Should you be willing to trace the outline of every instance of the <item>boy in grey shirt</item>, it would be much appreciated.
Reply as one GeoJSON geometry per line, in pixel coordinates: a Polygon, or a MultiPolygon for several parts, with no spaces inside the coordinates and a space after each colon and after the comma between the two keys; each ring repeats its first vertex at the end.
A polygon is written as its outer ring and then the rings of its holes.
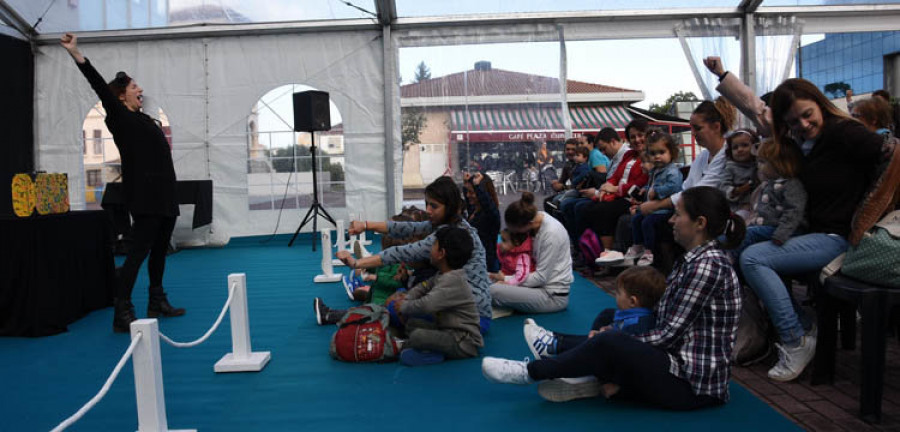
{"type": "Polygon", "coordinates": [[[473,245],[471,236],[461,228],[445,227],[436,231],[436,240],[431,250],[430,262],[438,270],[438,274],[414,287],[407,293],[395,294],[394,299],[388,298],[388,310],[406,320],[407,340],[400,355],[400,361],[409,367],[443,362],[444,358],[464,358],[477,356],[479,348],[484,345],[479,326],[479,317],[471,290],[468,285],[465,272],[462,268],[471,256],[473,245]]]}
{"type": "MultiPolygon", "coordinates": [[[[385,301],[393,325],[404,325],[408,338],[400,343],[401,347],[400,360],[404,365],[415,366],[439,363],[447,359],[478,357],[479,349],[484,345],[480,330],[478,310],[463,267],[470,259],[474,247],[472,236],[463,228],[445,226],[436,232],[430,255],[431,264],[438,269],[438,274],[416,285],[407,292],[399,290],[385,301]]],[[[328,308],[320,298],[314,298],[314,308],[319,325],[338,323],[347,311],[328,308]]]]}

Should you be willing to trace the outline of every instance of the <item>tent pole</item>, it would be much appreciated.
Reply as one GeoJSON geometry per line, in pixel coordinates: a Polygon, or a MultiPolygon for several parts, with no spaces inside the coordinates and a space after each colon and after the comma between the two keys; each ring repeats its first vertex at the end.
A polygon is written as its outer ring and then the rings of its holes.
{"type": "Polygon", "coordinates": [[[396,151],[394,147],[394,131],[395,127],[394,116],[395,105],[399,102],[399,98],[394,99],[395,82],[396,84],[395,52],[392,42],[391,26],[386,24],[382,27],[383,35],[382,39],[383,43],[384,111],[384,172],[386,188],[386,194],[385,219],[389,218],[398,211],[396,202],[397,196],[394,159],[396,151]]]}

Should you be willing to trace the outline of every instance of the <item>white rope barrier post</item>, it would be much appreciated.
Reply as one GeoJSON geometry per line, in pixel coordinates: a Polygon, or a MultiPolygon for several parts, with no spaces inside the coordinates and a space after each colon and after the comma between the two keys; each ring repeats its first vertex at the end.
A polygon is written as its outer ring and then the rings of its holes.
{"type": "Polygon", "coordinates": [[[233,296],[229,311],[231,323],[232,345],[232,352],[224,355],[214,366],[214,371],[218,373],[233,372],[257,372],[263,369],[272,357],[269,351],[252,353],[249,326],[249,320],[246,284],[246,275],[242,273],[235,273],[228,276],[228,287],[234,286],[233,296]]]}
{"type": "MultiPolygon", "coordinates": [[[[366,239],[367,233],[364,229],[360,234],[351,237],[350,241],[352,245],[354,255],[358,258],[371,256],[371,253],[364,247],[372,244],[372,241],[366,239]]],[[[362,219],[363,216],[360,212],[358,219],[362,219]]]]}
{"type": "MultiPolygon", "coordinates": [[[[355,234],[357,235],[349,235],[349,243],[348,247],[356,242],[359,238],[359,234],[355,234]]],[[[351,213],[350,218],[351,221],[355,220],[360,221],[362,216],[362,214],[352,214],[351,213]]]]}
{"type": "MultiPolygon", "coordinates": [[[[372,244],[372,240],[367,240],[367,234],[365,230],[364,230],[358,235],[358,240],[362,246],[368,246],[372,244]]],[[[359,215],[359,220],[363,220],[363,215],[361,212],[359,215]]]]}
{"type": "MultiPolygon", "coordinates": [[[[335,247],[335,252],[345,251],[349,251],[350,247],[349,243],[346,239],[346,234],[344,228],[344,221],[339,218],[336,222],[336,235],[334,249],[335,247]]],[[[334,258],[336,259],[332,259],[332,266],[341,266],[345,265],[341,260],[334,258]]]]}
{"type": "Polygon", "coordinates": [[[138,416],[138,432],[169,432],[167,423],[160,352],[158,324],[157,319],[141,319],[132,322],[130,326],[132,339],[138,334],[143,335],[136,345],[132,355],[138,416]]]}
{"type": "Polygon", "coordinates": [[[138,342],[141,340],[142,334],[138,332],[132,334],[132,339],[130,344],[99,392],[81,408],[74,414],[55,427],[51,432],[62,432],[80,419],[103,399],[118,376],[121,370],[127,361],[132,358],[132,354],[138,342]]]}
{"type": "Polygon", "coordinates": [[[314,277],[314,283],[323,283],[336,282],[342,280],[342,275],[333,273],[330,233],[330,229],[325,228],[321,230],[322,246],[322,258],[321,265],[323,274],[318,275],[314,277]]]}

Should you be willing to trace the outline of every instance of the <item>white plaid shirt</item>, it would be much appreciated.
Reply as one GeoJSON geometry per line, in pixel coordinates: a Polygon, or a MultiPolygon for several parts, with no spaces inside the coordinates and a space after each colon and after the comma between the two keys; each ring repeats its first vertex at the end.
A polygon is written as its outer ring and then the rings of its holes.
{"type": "Polygon", "coordinates": [[[732,363],[732,354],[741,306],[741,293],[738,279],[728,258],[713,240],[686,252],[682,260],[678,261],[667,279],[667,288],[657,307],[657,324],[654,330],[635,337],[667,351],[670,359],[670,373],[688,381],[697,395],[708,395],[727,402],[729,398],[728,387],[732,363]]]}

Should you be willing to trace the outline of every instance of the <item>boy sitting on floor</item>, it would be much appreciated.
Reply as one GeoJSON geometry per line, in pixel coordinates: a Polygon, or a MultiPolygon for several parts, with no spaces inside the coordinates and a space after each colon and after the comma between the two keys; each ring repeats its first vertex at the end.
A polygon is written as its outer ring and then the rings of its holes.
{"type": "Polygon", "coordinates": [[[478,349],[484,345],[479,326],[479,317],[463,266],[469,260],[474,246],[471,237],[464,229],[446,226],[436,232],[436,241],[432,247],[430,260],[433,266],[438,269],[438,274],[432,278],[416,285],[406,293],[397,294],[394,300],[388,302],[388,310],[399,313],[400,318],[407,317],[405,325],[408,337],[400,354],[400,361],[407,366],[415,366],[439,363],[446,358],[464,358],[478,356],[478,349]],[[434,316],[433,320],[418,318],[421,316],[434,316]]]}
{"type": "MultiPolygon", "coordinates": [[[[435,276],[416,285],[405,293],[398,292],[387,299],[387,306],[392,316],[392,322],[404,322],[408,339],[403,342],[399,360],[408,367],[439,363],[445,359],[475,357],[483,343],[479,325],[479,315],[463,267],[470,258],[474,247],[471,236],[461,228],[445,227],[435,232],[436,240],[431,251],[430,263],[439,270],[435,276]]],[[[314,298],[314,309],[319,325],[337,323],[346,311],[329,309],[320,298],[314,298]]]]}
{"type": "Polygon", "coordinates": [[[524,331],[525,339],[536,359],[555,356],[557,352],[567,350],[604,331],[615,330],[633,335],[647,333],[655,327],[655,315],[653,310],[666,289],[665,276],[654,267],[629,267],[617,277],[615,294],[617,309],[604,309],[595,319],[590,332],[587,336],[568,335],[551,332],[538,325],[530,318],[525,320],[524,331]],[[558,349],[564,345],[562,350],[558,349]]]}
{"type": "MultiPolygon", "coordinates": [[[[363,273],[361,269],[356,269],[343,276],[342,281],[349,299],[366,303],[384,304],[387,298],[399,289],[403,288],[408,278],[408,274],[403,263],[391,265],[385,265],[375,268],[375,274],[363,273]]],[[[381,250],[396,246],[415,242],[418,238],[410,238],[400,239],[384,235],[381,239],[381,250]]],[[[392,216],[391,221],[404,222],[413,221],[412,217],[402,214],[392,216]]],[[[363,258],[359,254],[356,259],[363,258]]]]}

